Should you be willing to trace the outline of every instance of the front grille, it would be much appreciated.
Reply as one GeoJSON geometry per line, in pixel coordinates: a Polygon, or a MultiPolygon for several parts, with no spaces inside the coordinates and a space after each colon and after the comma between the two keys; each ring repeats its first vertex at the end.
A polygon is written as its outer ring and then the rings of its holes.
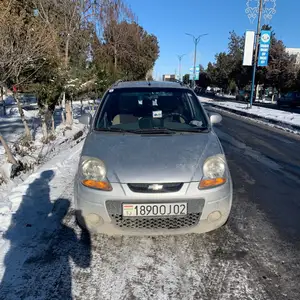
{"type": "Polygon", "coordinates": [[[145,183],[129,183],[128,186],[129,187],[131,191],[138,193],[166,193],[177,192],[182,188],[183,184],[184,183],[166,183],[158,184],[158,186],[160,185],[163,187],[160,189],[155,190],[155,184],[145,183]],[[154,187],[154,189],[152,188],[150,187],[154,187]]]}
{"type": "Polygon", "coordinates": [[[111,215],[114,224],[120,228],[137,229],[178,229],[191,227],[196,226],[199,222],[200,217],[201,213],[189,213],[183,217],[166,217],[158,218],[160,217],[150,218],[142,218],[138,217],[126,218],[119,214],[115,214],[111,215]]]}

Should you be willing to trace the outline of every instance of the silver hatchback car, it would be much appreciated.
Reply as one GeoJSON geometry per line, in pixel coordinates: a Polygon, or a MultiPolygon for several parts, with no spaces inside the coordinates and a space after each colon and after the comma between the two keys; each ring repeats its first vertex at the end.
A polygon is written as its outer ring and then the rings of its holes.
{"type": "Polygon", "coordinates": [[[213,230],[225,224],[229,216],[232,204],[232,182],[226,159],[220,142],[211,125],[220,122],[222,117],[215,113],[209,118],[195,93],[181,83],[161,82],[118,82],[106,92],[94,116],[84,114],[79,120],[90,127],[84,144],[74,184],[74,199],[78,223],[92,232],[113,235],[143,235],[201,233],[213,230]]]}

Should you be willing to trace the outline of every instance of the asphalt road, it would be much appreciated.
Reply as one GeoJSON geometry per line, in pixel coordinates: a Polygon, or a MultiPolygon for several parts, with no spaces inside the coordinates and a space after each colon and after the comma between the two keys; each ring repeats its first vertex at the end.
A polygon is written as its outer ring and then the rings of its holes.
{"type": "MultiPolygon", "coordinates": [[[[227,156],[234,183],[234,198],[232,214],[228,224],[223,228],[207,234],[169,237],[126,237],[114,238],[102,236],[87,236],[75,224],[72,207],[68,211],[68,205],[62,204],[72,202],[72,177],[66,174],[65,191],[57,203],[62,203],[53,211],[57,213],[56,221],[52,220],[51,224],[58,222],[58,226],[52,233],[42,228],[39,235],[33,238],[25,235],[20,250],[16,247],[14,251],[11,275],[6,277],[0,286],[0,299],[90,299],[112,300],[127,299],[160,299],[255,300],[300,300],[300,141],[299,137],[225,113],[222,124],[218,125],[215,129],[220,138],[227,156]],[[26,247],[28,253],[22,258],[22,246],[26,247]],[[64,218],[63,209],[68,213],[64,218]]],[[[74,166],[74,172],[77,163],[72,159],[74,166]]]]}

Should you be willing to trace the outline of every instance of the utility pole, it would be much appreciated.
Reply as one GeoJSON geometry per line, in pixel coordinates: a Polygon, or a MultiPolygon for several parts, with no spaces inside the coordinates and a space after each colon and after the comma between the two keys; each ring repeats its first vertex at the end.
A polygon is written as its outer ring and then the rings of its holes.
{"type": "Polygon", "coordinates": [[[208,35],[209,34],[204,34],[200,35],[196,38],[194,35],[187,33],[185,34],[188,35],[192,37],[193,38],[194,46],[194,57],[193,74],[193,83],[192,85],[194,89],[195,87],[196,70],[197,49],[197,46],[200,41],[201,37],[208,35]]]}
{"type": "Polygon", "coordinates": [[[258,20],[257,27],[256,38],[255,53],[253,69],[252,80],[251,92],[250,101],[250,108],[252,108],[252,105],[254,101],[255,91],[255,83],[257,64],[258,58],[258,54],[260,41],[261,27],[261,23],[263,8],[263,1],[265,0],[258,0],[260,1],[259,4],[258,20]]]}
{"type": "Polygon", "coordinates": [[[186,54],[181,54],[183,55],[177,55],[177,56],[179,60],[179,80],[182,81],[181,67],[181,63],[182,59],[186,54]]]}

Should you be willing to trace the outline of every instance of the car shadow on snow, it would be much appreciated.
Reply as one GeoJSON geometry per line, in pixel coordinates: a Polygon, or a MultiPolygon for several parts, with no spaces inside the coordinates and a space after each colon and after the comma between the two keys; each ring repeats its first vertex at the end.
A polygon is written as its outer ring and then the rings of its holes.
{"type": "Polygon", "coordinates": [[[91,241],[89,233],[83,230],[76,235],[75,230],[65,225],[64,219],[69,217],[67,215],[70,205],[69,199],[59,198],[53,204],[50,200],[50,189],[49,184],[54,176],[54,171],[48,170],[41,173],[40,177],[30,184],[16,213],[12,216],[11,225],[2,237],[10,242],[10,248],[6,254],[4,261],[5,272],[0,285],[0,299],[6,300],[13,299],[72,299],[72,286],[71,265],[73,264],[80,268],[89,268],[91,257],[91,241]]]}

